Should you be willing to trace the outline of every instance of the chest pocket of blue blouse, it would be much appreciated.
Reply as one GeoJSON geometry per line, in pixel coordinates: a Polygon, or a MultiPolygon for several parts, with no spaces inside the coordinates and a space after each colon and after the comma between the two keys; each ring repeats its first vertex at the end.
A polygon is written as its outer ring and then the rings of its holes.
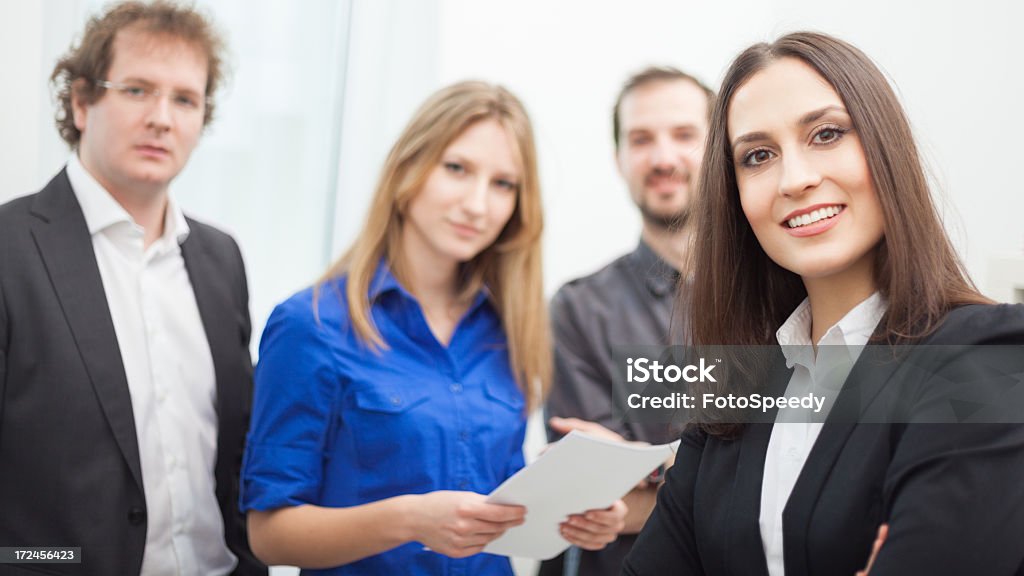
{"type": "Polygon", "coordinates": [[[436,435],[436,426],[431,425],[436,409],[428,391],[422,387],[382,386],[370,386],[353,391],[353,399],[343,416],[344,426],[354,449],[359,468],[359,483],[364,498],[376,499],[407,492],[409,486],[422,485],[432,474],[424,459],[436,458],[439,451],[436,435]]]}
{"type": "Polygon", "coordinates": [[[484,384],[484,393],[489,405],[488,409],[489,417],[484,425],[486,433],[481,435],[491,445],[488,454],[491,460],[489,467],[492,474],[491,481],[496,484],[501,482],[513,471],[508,465],[513,454],[522,454],[522,438],[519,433],[525,425],[525,399],[517,386],[513,383],[488,380],[484,384]]]}
{"type": "Polygon", "coordinates": [[[519,414],[523,413],[525,402],[522,392],[516,387],[505,384],[504,385],[493,380],[489,379],[485,382],[484,392],[486,396],[503,407],[519,414]]]}

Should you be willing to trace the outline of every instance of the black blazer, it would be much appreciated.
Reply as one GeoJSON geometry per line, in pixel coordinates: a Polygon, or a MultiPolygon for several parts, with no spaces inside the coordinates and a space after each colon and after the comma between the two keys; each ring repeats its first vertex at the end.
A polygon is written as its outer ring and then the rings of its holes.
{"type": "MultiPolygon", "coordinates": [[[[115,333],[88,228],[65,171],[61,171],[41,192],[0,205],[0,546],[81,546],[82,564],[0,564],[0,574],[50,573],[55,574],[122,575],[139,574],[148,524],[138,445],[130,395],[115,333]]],[[[239,475],[251,399],[252,367],[248,346],[251,330],[245,272],[238,247],[230,237],[207,225],[188,220],[191,232],[181,248],[214,361],[217,391],[218,438],[215,470],[216,494],[224,520],[227,545],[240,560],[235,574],[267,574],[249,550],[243,517],[237,508],[239,475]]]]}
{"type": "MultiPolygon", "coordinates": [[[[1024,424],[947,424],[851,423],[833,415],[868,412],[890,390],[901,387],[912,417],[941,405],[948,407],[950,386],[961,386],[964,368],[970,372],[990,367],[946,365],[916,373],[899,362],[868,362],[866,349],[850,374],[798,478],[783,512],[784,558],[787,576],[816,575],[852,576],[865,565],[879,525],[888,521],[891,529],[870,575],[1024,575],[1024,424]]],[[[623,575],[768,575],[759,526],[761,485],[772,424],[750,424],[734,441],[708,435],[693,427],[686,432],[653,513],[624,565],[623,575]]],[[[923,344],[1024,344],[1024,306],[972,306],[955,309],[923,344]]],[[[1003,355],[1018,380],[1017,391],[1024,388],[1024,348],[1020,354],[1003,355]]],[[[792,372],[780,364],[769,379],[783,389],[792,372]]]]}

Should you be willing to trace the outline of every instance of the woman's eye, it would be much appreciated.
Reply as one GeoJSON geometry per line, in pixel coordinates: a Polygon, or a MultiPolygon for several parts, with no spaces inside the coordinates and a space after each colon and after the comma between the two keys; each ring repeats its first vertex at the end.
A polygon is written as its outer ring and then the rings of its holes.
{"type": "Polygon", "coordinates": [[[496,185],[500,188],[510,191],[516,191],[518,188],[518,184],[514,182],[507,180],[501,179],[496,181],[496,185]]]}
{"type": "Polygon", "coordinates": [[[837,127],[826,127],[817,132],[814,136],[813,141],[817,144],[828,144],[839,140],[845,133],[845,131],[837,127]]]}
{"type": "Polygon", "coordinates": [[[771,153],[765,149],[756,149],[749,152],[744,156],[742,161],[743,165],[752,167],[760,165],[771,159],[771,153]]]}
{"type": "Polygon", "coordinates": [[[452,173],[457,174],[462,174],[465,172],[465,168],[462,164],[455,162],[445,162],[444,165],[445,169],[452,173]]]}

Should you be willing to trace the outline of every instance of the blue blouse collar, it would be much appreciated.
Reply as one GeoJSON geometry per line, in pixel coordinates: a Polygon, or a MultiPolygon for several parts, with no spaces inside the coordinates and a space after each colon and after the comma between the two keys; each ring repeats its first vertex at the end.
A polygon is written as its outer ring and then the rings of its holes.
{"type": "MultiPolygon", "coordinates": [[[[391,292],[397,292],[405,298],[414,302],[419,302],[395,277],[387,263],[386,258],[380,258],[374,276],[369,285],[368,296],[370,303],[376,302],[382,296],[391,292]]],[[[493,300],[493,296],[486,284],[478,291],[466,313],[467,315],[486,302],[493,300]]]]}

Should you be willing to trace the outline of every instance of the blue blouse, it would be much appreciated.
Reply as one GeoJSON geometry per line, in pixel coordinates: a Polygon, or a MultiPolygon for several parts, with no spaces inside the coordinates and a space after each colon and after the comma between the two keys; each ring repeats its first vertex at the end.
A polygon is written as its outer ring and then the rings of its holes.
{"type": "MultiPolygon", "coordinates": [[[[524,465],[522,449],[526,426],[524,398],[511,373],[505,336],[498,314],[482,291],[456,327],[447,349],[435,339],[418,304],[382,263],[369,290],[372,318],[389,348],[374,354],[357,336],[348,319],[344,277],[322,285],[317,305],[319,320],[314,314],[312,288],[302,291],[278,306],[269,319],[260,344],[260,358],[255,374],[255,398],[242,475],[241,507],[244,512],[307,504],[330,507],[350,507],[399,495],[444,490],[466,490],[487,494],[524,465]]],[[[348,565],[326,570],[305,570],[303,574],[423,574],[472,575],[513,574],[507,558],[486,554],[455,560],[411,543],[348,565]]]]}

